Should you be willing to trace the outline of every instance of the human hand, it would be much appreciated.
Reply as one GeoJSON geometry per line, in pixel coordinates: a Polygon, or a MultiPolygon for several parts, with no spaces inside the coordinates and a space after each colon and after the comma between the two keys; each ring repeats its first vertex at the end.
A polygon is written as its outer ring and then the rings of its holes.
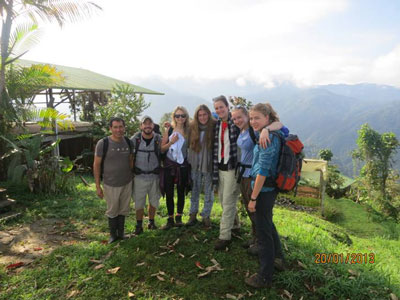
{"type": "Polygon", "coordinates": [[[269,131],[266,127],[262,129],[259,139],[259,145],[264,149],[266,149],[270,143],[269,135],[269,131]]]}
{"type": "Polygon", "coordinates": [[[171,123],[167,121],[165,122],[164,122],[163,126],[164,124],[164,128],[169,129],[171,127],[171,123]]]}
{"type": "Polygon", "coordinates": [[[177,134],[173,134],[172,136],[171,134],[170,140],[171,144],[173,144],[178,141],[179,137],[177,134]]]}
{"type": "Polygon", "coordinates": [[[99,186],[97,187],[96,188],[96,193],[99,198],[103,198],[104,197],[104,193],[101,187],[99,186]]]}
{"type": "Polygon", "coordinates": [[[249,201],[248,208],[249,212],[255,212],[256,210],[256,201],[249,201]]]}

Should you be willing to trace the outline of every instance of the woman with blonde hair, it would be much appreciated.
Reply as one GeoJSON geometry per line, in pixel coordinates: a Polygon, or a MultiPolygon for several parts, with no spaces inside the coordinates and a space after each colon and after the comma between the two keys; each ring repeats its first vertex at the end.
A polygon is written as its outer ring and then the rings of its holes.
{"type": "MultiPolygon", "coordinates": [[[[276,188],[267,182],[265,178],[276,177],[281,143],[280,138],[270,133],[270,145],[265,149],[256,144],[254,151],[254,156],[251,170],[252,184],[252,191],[250,201],[248,205],[248,210],[256,215],[256,228],[258,247],[258,252],[260,267],[258,272],[245,280],[246,284],[256,288],[271,287],[274,270],[274,264],[277,264],[276,259],[279,259],[283,265],[283,254],[279,237],[273,221],[273,208],[277,194],[276,188]]],[[[250,124],[254,130],[259,132],[265,127],[276,121],[279,121],[279,117],[270,104],[258,103],[250,109],[250,124]]],[[[279,135],[284,135],[283,131],[278,131],[279,135]]]]}
{"type": "Polygon", "coordinates": [[[212,116],[210,109],[206,105],[202,104],[197,107],[195,111],[193,120],[190,125],[189,138],[188,160],[191,166],[192,189],[191,196],[190,219],[186,225],[191,226],[197,223],[197,215],[199,207],[199,201],[202,184],[204,180],[204,206],[201,214],[204,226],[207,228],[211,227],[210,216],[214,200],[214,195],[212,185],[212,152],[214,133],[215,121],[212,116]]]}
{"type": "Polygon", "coordinates": [[[167,152],[164,162],[162,185],[162,193],[165,192],[168,215],[168,222],[162,229],[169,229],[174,226],[183,226],[182,217],[185,201],[185,194],[190,190],[190,176],[189,172],[190,166],[187,160],[188,144],[187,140],[189,128],[189,117],[186,108],[179,106],[174,109],[172,113],[172,120],[171,125],[165,123],[165,131],[162,139],[161,148],[161,152],[167,152]],[[177,211],[174,222],[174,187],[175,183],[177,187],[177,211]]]}

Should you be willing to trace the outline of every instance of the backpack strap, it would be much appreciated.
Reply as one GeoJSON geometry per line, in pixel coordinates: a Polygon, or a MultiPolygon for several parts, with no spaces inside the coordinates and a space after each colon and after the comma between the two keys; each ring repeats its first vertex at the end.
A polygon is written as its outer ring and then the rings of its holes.
{"type": "Polygon", "coordinates": [[[136,162],[137,151],[138,153],[140,143],[141,141],[141,132],[137,132],[133,137],[134,145],[134,159],[136,162]]]}
{"type": "Polygon", "coordinates": [[[128,144],[129,150],[130,155],[132,152],[132,145],[130,139],[126,136],[124,136],[124,138],[126,142],[128,144]]]}
{"type": "Polygon", "coordinates": [[[108,137],[105,137],[101,140],[103,140],[103,150],[102,154],[101,167],[100,177],[101,181],[103,179],[104,167],[104,163],[107,153],[109,145],[109,142],[108,137]]]}
{"type": "Polygon", "coordinates": [[[172,132],[173,134],[173,130],[172,125],[170,128],[169,126],[168,132],[168,136],[171,136],[172,132]]]}
{"type": "Polygon", "coordinates": [[[158,160],[159,166],[161,166],[161,136],[159,134],[155,133],[154,136],[154,151],[156,155],[158,160]]]}
{"type": "Polygon", "coordinates": [[[258,141],[253,128],[250,126],[249,129],[249,134],[254,144],[257,145],[258,143],[258,141]]]}

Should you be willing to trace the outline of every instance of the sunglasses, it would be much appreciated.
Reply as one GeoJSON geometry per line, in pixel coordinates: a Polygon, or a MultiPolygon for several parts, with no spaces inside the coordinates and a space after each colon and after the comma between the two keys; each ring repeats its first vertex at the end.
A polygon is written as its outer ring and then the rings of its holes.
{"type": "Polygon", "coordinates": [[[177,118],[186,118],[186,114],[175,114],[174,117],[177,118]]]}

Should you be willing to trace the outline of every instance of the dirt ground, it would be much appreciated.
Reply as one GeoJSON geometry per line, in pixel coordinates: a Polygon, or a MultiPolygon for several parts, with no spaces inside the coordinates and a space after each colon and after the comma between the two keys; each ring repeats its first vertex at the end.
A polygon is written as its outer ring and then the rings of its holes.
{"type": "Polygon", "coordinates": [[[85,237],[76,232],[63,232],[64,220],[50,219],[44,219],[35,222],[29,225],[20,225],[6,231],[0,231],[0,264],[10,265],[15,263],[22,262],[27,265],[43,255],[47,255],[53,251],[53,250],[62,245],[74,244],[79,240],[85,239],[85,237]]]}

